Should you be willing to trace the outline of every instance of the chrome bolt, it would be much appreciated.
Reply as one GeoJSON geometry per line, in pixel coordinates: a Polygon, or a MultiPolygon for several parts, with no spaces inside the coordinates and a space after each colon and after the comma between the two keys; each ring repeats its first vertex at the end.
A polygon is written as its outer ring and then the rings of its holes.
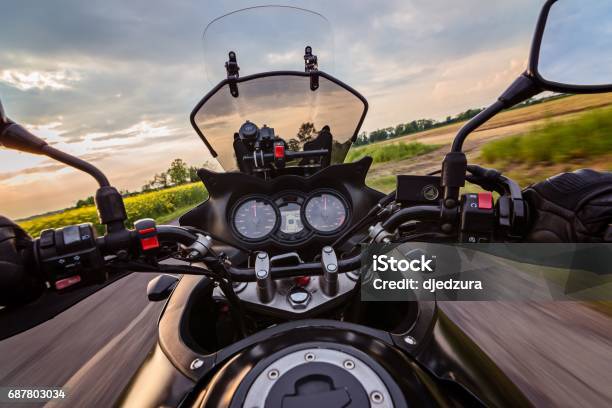
{"type": "Polygon", "coordinates": [[[198,358],[196,358],[191,362],[190,367],[191,370],[196,370],[200,368],[204,365],[204,361],[198,358]]]}
{"type": "Polygon", "coordinates": [[[407,344],[412,345],[416,345],[417,343],[416,339],[414,337],[410,336],[406,336],[405,338],[404,336],[404,340],[407,344]]]}
{"type": "Polygon", "coordinates": [[[309,352],[310,353],[306,353],[304,357],[306,361],[314,361],[316,357],[315,356],[314,354],[309,352]]]}
{"type": "Polygon", "coordinates": [[[370,395],[371,401],[376,404],[383,402],[384,398],[382,393],[378,391],[373,391],[370,395]]]}
{"type": "Polygon", "coordinates": [[[279,371],[275,369],[271,369],[267,374],[268,378],[272,380],[274,380],[278,378],[279,376],[279,371]]]}
{"type": "Polygon", "coordinates": [[[264,252],[260,252],[258,255],[259,260],[260,259],[264,259],[266,258],[266,254],[264,252]]]}
{"type": "Polygon", "coordinates": [[[351,360],[345,360],[343,364],[344,368],[346,368],[348,370],[352,370],[355,366],[354,362],[351,360]]]}

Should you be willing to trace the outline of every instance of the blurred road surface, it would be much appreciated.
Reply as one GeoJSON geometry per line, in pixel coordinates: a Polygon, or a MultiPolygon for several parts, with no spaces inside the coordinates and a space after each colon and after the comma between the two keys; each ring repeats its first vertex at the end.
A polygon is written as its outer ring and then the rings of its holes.
{"type": "MultiPolygon", "coordinates": [[[[146,283],[155,275],[143,274],[132,274],[110,285],[51,320],[26,332],[0,342],[0,386],[14,385],[25,386],[66,386],[70,400],[55,406],[104,407],[112,405],[156,340],[156,323],[162,304],[148,302],[145,293],[146,283]]],[[[579,303],[565,302],[530,304],[515,302],[445,302],[440,307],[488,353],[537,406],[602,407],[612,404],[612,319],[579,303]]]]}
{"type": "Polygon", "coordinates": [[[540,303],[510,302],[441,302],[440,308],[472,338],[519,387],[536,406],[549,407],[612,407],[612,318],[577,302],[564,301],[540,303]]]}
{"type": "MultiPolygon", "coordinates": [[[[0,386],[9,386],[66,387],[69,399],[55,406],[76,407],[110,407],[116,399],[157,339],[156,325],[163,303],[149,303],[146,296],[146,286],[149,280],[156,275],[139,273],[130,275],[111,284],[52,319],[27,331],[0,342],[0,386]]],[[[36,406],[36,404],[19,404],[19,406],[36,406]]]]}

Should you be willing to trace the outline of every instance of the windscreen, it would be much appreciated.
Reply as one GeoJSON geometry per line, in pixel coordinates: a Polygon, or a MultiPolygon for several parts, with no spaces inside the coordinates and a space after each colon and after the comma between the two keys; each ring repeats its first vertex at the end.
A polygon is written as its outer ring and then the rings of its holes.
{"type": "Polygon", "coordinates": [[[304,55],[306,46],[310,46],[318,61],[318,69],[333,74],[334,62],[334,39],[330,23],[323,15],[312,11],[288,6],[260,6],[240,10],[227,14],[210,22],[205,29],[203,39],[206,77],[214,85],[228,78],[225,66],[230,51],[235,52],[239,68],[238,97],[231,96],[229,85],[222,86],[201,104],[193,117],[195,125],[211,147],[211,151],[226,171],[238,169],[233,146],[234,135],[245,121],[251,121],[259,127],[266,125],[274,129],[277,136],[285,140],[289,149],[294,151],[302,149],[304,143],[313,139],[324,126],[329,126],[333,138],[331,162],[342,162],[351,144],[351,139],[356,133],[366,106],[357,95],[341,85],[320,75],[318,89],[311,91],[310,76],[304,73],[304,55]],[[258,75],[272,71],[294,71],[280,75],[258,75]]]}
{"type": "Polygon", "coordinates": [[[310,86],[311,76],[295,73],[255,77],[236,84],[239,93],[239,97],[232,96],[228,83],[222,86],[204,102],[196,112],[194,119],[195,124],[213,149],[213,154],[226,171],[233,170],[238,168],[233,147],[234,135],[247,120],[261,127],[265,125],[274,129],[276,135],[284,140],[290,150],[297,151],[301,150],[304,143],[313,140],[324,126],[328,126],[333,139],[331,159],[331,163],[342,163],[352,143],[351,139],[356,133],[365,109],[365,103],[350,91],[339,84],[323,76],[319,76],[319,87],[314,92],[310,86]]]}
{"type": "Polygon", "coordinates": [[[309,10],[287,6],[260,6],[238,10],[214,19],[206,26],[203,36],[204,63],[206,76],[212,86],[226,78],[225,63],[228,59],[229,50],[236,53],[241,76],[270,71],[290,70],[304,71],[304,49],[306,45],[312,46],[313,54],[318,56],[319,68],[330,74],[334,72],[334,40],[333,31],[329,22],[323,15],[309,10]]]}

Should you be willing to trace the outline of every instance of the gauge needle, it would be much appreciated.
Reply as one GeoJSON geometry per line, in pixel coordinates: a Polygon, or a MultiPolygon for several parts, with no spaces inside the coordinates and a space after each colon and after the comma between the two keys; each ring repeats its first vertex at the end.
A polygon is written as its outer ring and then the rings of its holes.
{"type": "Polygon", "coordinates": [[[322,213],[322,217],[325,218],[327,217],[327,196],[324,195],[323,198],[323,202],[324,204],[322,213]]]}
{"type": "Polygon", "coordinates": [[[253,223],[256,225],[258,225],[259,220],[257,216],[257,205],[255,202],[253,205],[253,223]]]}

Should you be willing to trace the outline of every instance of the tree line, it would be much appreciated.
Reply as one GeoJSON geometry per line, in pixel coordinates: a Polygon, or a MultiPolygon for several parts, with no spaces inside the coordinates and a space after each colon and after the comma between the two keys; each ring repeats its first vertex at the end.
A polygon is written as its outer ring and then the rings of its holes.
{"type": "MultiPolygon", "coordinates": [[[[469,120],[485,109],[483,108],[472,108],[453,116],[447,116],[445,120],[439,121],[432,119],[420,119],[405,123],[401,123],[395,126],[376,130],[369,133],[363,132],[359,134],[357,139],[354,143],[355,146],[361,146],[380,141],[416,133],[448,125],[455,123],[469,120]]],[[[531,98],[506,110],[512,110],[570,96],[569,94],[552,94],[554,95],[537,98],[531,98]]]]}
{"type": "Polygon", "coordinates": [[[471,119],[483,110],[483,108],[474,108],[465,111],[454,116],[448,116],[444,121],[439,121],[432,119],[420,119],[405,123],[401,123],[395,126],[376,130],[369,133],[363,132],[358,135],[354,145],[361,146],[380,141],[416,133],[471,119]]]}
{"type": "MultiPolygon", "coordinates": [[[[153,178],[142,186],[140,191],[136,191],[120,190],[121,196],[126,197],[137,194],[156,190],[189,183],[199,181],[197,173],[198,167],[189,165],[183,160],[178,158],[173,160],[167,170],[160,173],[155,174],[153,178]]],[[[90,196],[84,199],[81,199],[76,202],[75,207],[78,208],[94,204],[94,197],[90,196]]],[[[203,168],[211,168],[210,163],[207,162],[202,165],[203,168]]]]}

